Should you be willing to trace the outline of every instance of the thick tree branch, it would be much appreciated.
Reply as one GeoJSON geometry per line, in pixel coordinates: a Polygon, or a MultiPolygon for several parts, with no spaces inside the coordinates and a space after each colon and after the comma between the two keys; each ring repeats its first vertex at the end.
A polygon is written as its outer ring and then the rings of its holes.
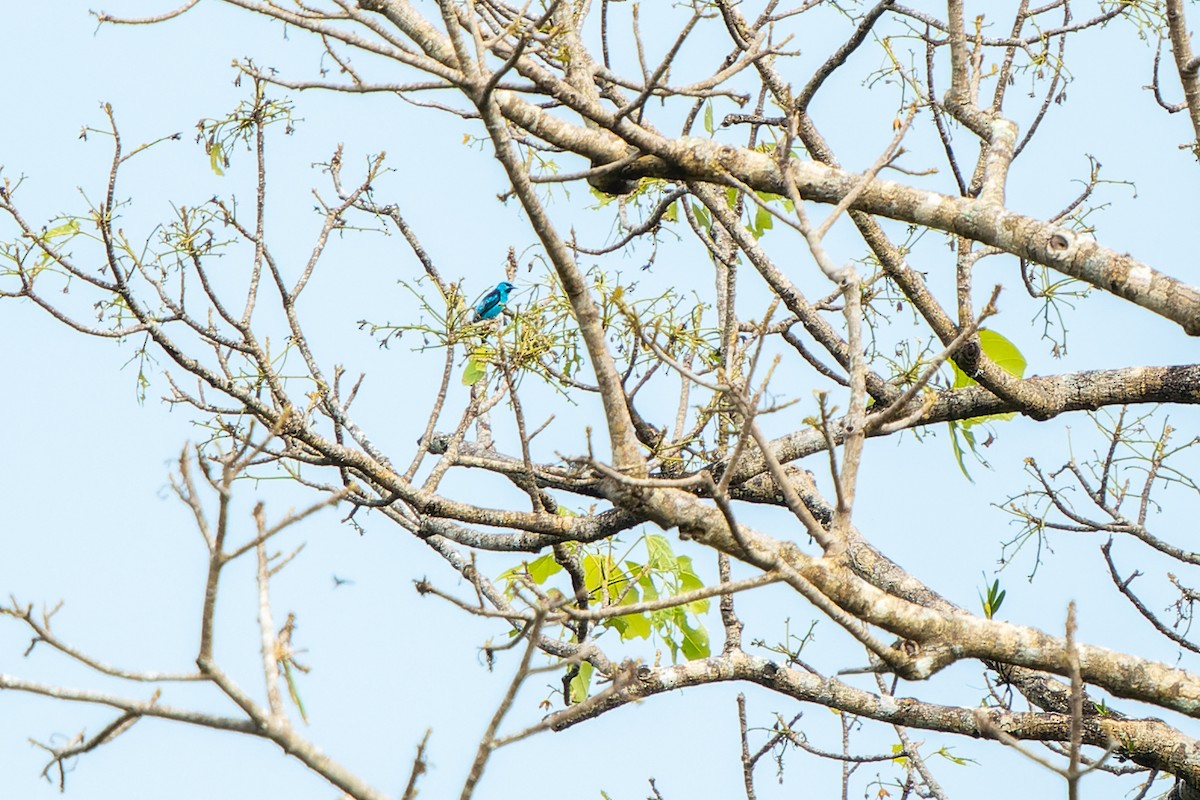
{"type": "Polygon", "coordinates": [[[1184,92],[1184,101],[1188,110],[1195,137],[1190,147],[1195,155],[1200,159],[1200,57],[1194,56],[1191,44],[1191,35],[1188,30],[1182,0],[1166,0],[1166,14],[1173,55],[1184,92]]]}

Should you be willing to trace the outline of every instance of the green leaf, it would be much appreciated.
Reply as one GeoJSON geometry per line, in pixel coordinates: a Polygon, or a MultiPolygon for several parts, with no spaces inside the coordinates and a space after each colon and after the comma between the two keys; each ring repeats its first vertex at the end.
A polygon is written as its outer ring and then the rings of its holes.
{"type": "Polygon", "coordinates": [[[663,221],[668,222],[674,222],[678,221],[678,202],[674,202],[667,208],[662,217],[663,221]]]}
{"type": "Polygon", "coordinates": [[[986,618],[992,619],[1001,606],[1006,595],[1006,590],[1000,589],[999,579],[995,579],[991,585],[987,587],[986,598],[983,593],[980,593],[981,604],[986,618]]]}
{"type": "Polygon", "coordinates": [[[527,571],[531,579],[536,584],[543,584],[552,576],[562,570],[562,566],[555,560],[553,554],[547,554],[529,563],[527,567],[527,571]]]}
{"type": "Polygon", "coordinates": [[[960,423],[954,420],[949,420],[948,424],[951,442],[955,458],[960,470],[969,481],[974,482],[965,465],[964,458],[964,450],[958,439],[958,433],[961,429],[968,438],[973,450],[973,435],[967,430],[962,429],[960,423]]]}
{"type": "Polygon", "coordinates": [[[753,236],[757,239],[761,238],[766,231],[773,228],[773,216],[763,207],[757,205],[753,224],[749,229],[753,236]]]}
{"type": "Polygon", "coordinates": [[[219,176],[225,176],[222,167],[224,162],[223,149],[220,143],[214,142],[208,148],[208,152],[210,159],[210,165],[215,174],[219,176]]]}
{"type": "MultiPolygon", "coordinates": [[[[680,592],[688,592],[702,589],[704,585],[700,578],[690,569],[690,558],[680,556],[681,570],[678,575],[680,583],[680,592]],[[687,565],[684,569],[684,558],[687,558],[687,565]]],[[[696,614],[706,613],[709,608],[710,601],[706,599],[700,599],[687,604],[686,608],[696,614]]]]}
{"type": "Polygon", "coordinates": [[[486,373],[485,362],[472,357],[468,361],[462,377],[462,383],[466,386],[472,386],[485,377],[486,373]]]}
{"type": "Polygon", "coordinates": [[[711,217],[706,207],[698,203],[693,203],[693,212],[701,226],[707,232],[711,232],[711,217]]]}
{"type": "Polygon", "coordinates": [[[640,588],[643,599],[649,601],[657,599],[660,596],[651,571],[643,567],[627,560],[626,567],[630,575],[637,575],[637,584],[640,588]]]}
{"type": "Polygon", "coordinates": [[[781,202],[784,210],[790,213],[794,212],[794,205],[790,199],[778,194],[759,191],[754,192],[763,203],[777,202],[781,202]]]}
{"type": "Polygon", "coordinates": [[[679,626],[684,635],[681,648],[686,659],[693,660],[706,658],[711,654],[708,635],[703,625],[698,625],[694,628],[689,625],[685,615],[680,615],[679,626]]]}
{"type": "Polygon", "coordinates": [[[586,661],[581,661],[579,673],[570,681],[570,700],[572,704],[579,703],[586,699],[589,695],[590,684],[594,669],[590,663],[586,661]]]}
{"type": "Polygon", "coordinates": [[[286,658],[281,661],[290,698],[295,705],[304,723],[308,725],[308,719],[304,705],[298,691],[294,675],[291,668],[291,658],[286,658]]]}
{"type": "Polygon", "coordinates": [[[706,102],[703,121],[704,128],[711,137],[714,133],[713,109],[711,102],[706,102]]]}
{"type": "MultiPolygon", "coordinates": [[[[1017,377],[1023,377],[1026,366],[1026,360],[1017,347],[1009,340],[1000,334],[987,329],[982,329],[977,333],[981,349],[984,354],[1004,370],[1017,377]]],[[[951,361],[954,373],[954,381],[951,388],[963,388],[977,383],[974,379],[967,375],[951,361]]]]}
{"type": "Polygon", "coordinates": [[[64,236],[74,235],[79,233],[79,224],[77,219],[73,218],[60,225],[46,231],[43,235],[44,239],[49,240],[64,236]]]}
{"type": "MultiPolygon", "coordinates": [[[[45,231],[42,235],[43,241],[49,241],[58,238],[66,237],[67,241],[79,233],[79,223],[77,219],[71,218],[64,223],[45,231]]],[[[29,276],[34,277],[51,262],[53,258],[49,252],[43,250],[40,254],[34,267],[29,276]]]]}
{"type": "MultiPolygon", "coordinates": [[[[1020,351],[1011,341],[995,331],[982,329],[977,333],[981,349],[985,355],[1007,372],[1019,378],[1023,377],[1027,363],[1020,351]]],[[[987,462],[979,454],[971,428],[984,422],[1009,420],[1016,416],[1015,411],[976,417],[948,422],[954,454],[960,470],[968,480],[974,482],[965,466],[964,457],[965,450],[958,438],[960,431],[971,452],[987,467],[987,462]]],[[[976,381],[965,373],[952,360],[951,365],[954,377],[952,387],[956,389],[976,385],[976,381]]]]}
{"type": "Polygon", "coordinates": [[[630,614],[611,619],[612,627],[617,629],[622,640],[629,640],[635,638],[648,639],[652,631],[651,620],[647,614],[630,614]]]}
{"type": "Polygon", "coordinates": [[[616,199],[616,195],[610,195],[600,191],[594,187],[589,186],[589,190],[593,198],[597,200],[597,205],[592,208],[597,209],[602,208],[616,199]]]}
{"type": "Polygon", "coordinates": [[[680,590],[686,592],[703,588],[704,584],[695,572],[692,566],[692,559],[688,556],[679,556],[676,562],[677,566],[677,572],[680,582],[680,590]]]}
{"type": "Polygon", "coordinates": [[[933,754],[944,758],[958,765],[964,766],[970,764],[974,764],[979,763],[972,759],[953,755],[949,748],[943,746],[933,754]]]}
{"type": "Polygon", "coordinates": [[[669,541],[663,536],[655,534],[646,535],[645,541],[648,554],[648,563],[652,570],[669,570],[675,567],[676,561],[669,541]]]}
{"type": "Polygon", "coordinates": [[[583,557],[581,561],[584,571],[585,585],[591,597],[608,602],[614,602],[624,593],[629,582],[628,578],[621,570],[619,566],[610,555],[594,555],[590,554],[583,557]]]}

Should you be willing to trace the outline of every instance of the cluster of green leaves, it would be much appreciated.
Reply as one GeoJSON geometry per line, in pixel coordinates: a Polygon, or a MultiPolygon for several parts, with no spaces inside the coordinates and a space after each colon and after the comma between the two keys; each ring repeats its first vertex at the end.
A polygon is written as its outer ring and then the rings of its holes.
{"type": "MultiPolygon", "coordinates": [[[[616,609],[638,603],[666,599],[704,587],[689,556],[675,554],[668,539],[662,535],[649,534],[642,537],[622,554],[615,552],[620,543],[616,538],[593,544],[566,544],[567,551],[580,565],[589,608],[616,609]],[[644,556],[634,557],[639,550],[644,556]]],[[[652,640],[665,645],[673,661],[707,658],[711,653],[708,633],[702,618],[709,608],[709,600],[703,599],[638,613],[618,614],[598,622],[592,634],[596,638],[611,631],[623,641],[652,640]]],[[[499,577],[510,597],[522,597],[529,587],[553,602],[574,595],[574,589],[562,584],[565,569],[555,553],[548,553],[532,561],[504,572],[499,577]]],[[[586,697],[591,675],[590,667],[584,664],[572,685],[573,701],[586,697]]],[[[564,626],[562,635],[574,638],[574,631],[564,626]]]]}
{"type": "MultiPolygon", "coordinates": [[[[518,382],[527,374],[535,374],[547,384],[567,393],[585,365],[578,328],[574,325],[569,301],[554,283],[534,285],[524,303],[511,302],[503,314],[495,320],[470,324],[469,333],[472,340],[462,380],[464,385],[474,385],[488,376],[490,367],[499,367],[502,358],[518,382]]],[[[492,374],[498,375],[500,370],[493,370],[492,374]]]]}
{"type": "Polygon", "coordinates": [[[1000,588],[999,579],[995,579],[989,586],[985,582],[986,594],[982,592],[979,593],[982,609],[984,614],[987,619],[993,619],[995,614],[998,612],[1006,596],[1006,591],[1000,588]]]}
{"type": "MultiPolygon", "coordinates": [[[[416,322],[403,324],[358,322],[385,346],[408,331],[423,337],[418,349],[464,345],[467,354],[461,382],[468,386],[501,374],[501,360],[518,382],[529,373],[566,394],[587,380],[580,376],[587,364],[577,323],[569,300],[557,281],[550,279],[519,290],[512,296],[503,314],[493,320],[470,322],[472,304],[468,304],[458,284],[451,284],[448,291],[427,291],[420,280],[416,284],[400,283],[416,300],[420,309],[416,322]]],[[[718,335],[704,324],[705,306],[669,288],[655,295],[638,297],[638,283],[593,267],[588,273],[602,321],[622,370],[637,375],[658,361],[654,349],[678,360],[689,354],[698,357],[704,365],[716,364],[718,335]]]]}

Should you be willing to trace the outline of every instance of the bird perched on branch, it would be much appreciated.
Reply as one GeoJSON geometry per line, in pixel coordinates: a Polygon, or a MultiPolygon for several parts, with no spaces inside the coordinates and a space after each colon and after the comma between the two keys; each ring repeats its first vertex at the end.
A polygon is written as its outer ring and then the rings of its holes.
{"type": "Polygon", "coordinates": [[[474,309],[473,322],[491,319],[499,315],[506,305],[509,294],[515,287],[511,282],[501,281],[495,288],[491,290],[479,300],[474,309]]]}

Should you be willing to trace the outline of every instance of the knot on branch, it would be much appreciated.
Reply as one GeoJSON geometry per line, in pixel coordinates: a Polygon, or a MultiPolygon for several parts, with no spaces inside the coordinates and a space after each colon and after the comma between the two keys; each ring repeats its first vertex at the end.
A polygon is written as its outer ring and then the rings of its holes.
{"type": "Polygon", "coordinates": [[[966,375],[973,377],[979,373],[982,350],[977,336],[972,336],[969,340],[963,343],[953,355],[953,360],[966,375]]]}
{"type": "Polygon", "coordinates": [[[1052,233],[1048,238],[1045,245],[1046,259],[1051,262],[1060,262],[1068,260],[1073,254],[1076,248],[1077,237],[1074,232],[1064,229],[1059,229],[1052,233]]]}

